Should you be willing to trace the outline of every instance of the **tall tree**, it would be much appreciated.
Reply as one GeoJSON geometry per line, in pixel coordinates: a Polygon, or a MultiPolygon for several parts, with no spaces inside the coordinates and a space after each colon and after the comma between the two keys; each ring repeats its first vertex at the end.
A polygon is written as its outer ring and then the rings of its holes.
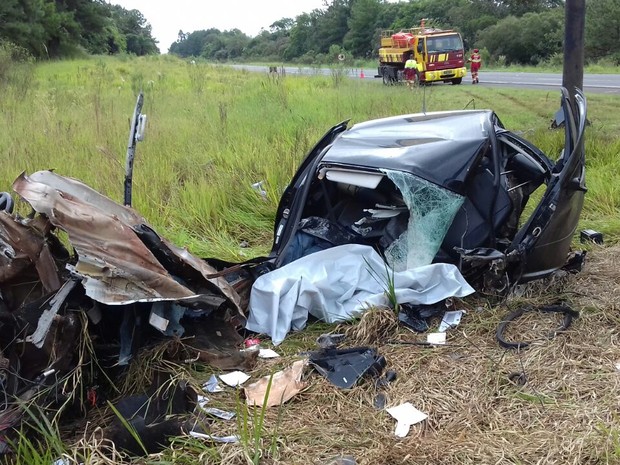
{"type": "Polygon", "coordinates": [[[151,26],[141,12],[135,9],[131,10],[127,10],[119,6],[112,6],[111,12],[114,23],[120,32],[125,37],[126,43],[126,51],[139,56],[153,54],[158,52],[157,43],[152,36],[151,26]]]}
{"type": "Polygon", "coordinates": [[[47,56],[47,42],[49,37],[44,25],[46,14],[55,15],[55,10],[52,5],[48,4],[43,0],[3,0],[0,3],[0,37],[26,49],[35,56],[47,56]]]}
{"type": "Polygon", "coordinates": [[[329,4],[320,17],[318,23],[318,29],[316,51],[322,53],[327,53],[332,45],[342,45],[344,39],[349,29],[348,22],[351,15],[351,6],[354,0],[334,0],[329,4]]]}
{"type": "Polygon", "coordinates": [[[379,25],[377,20],[380,15],[381,8],[381,4],[380,0],[356,0],[351,9],[351,17],[348,22],[349,30],[344,39],[344,45],[346,49],[351,51],[355,56],[371,57],[373,50],[377,48],[378,35],[377,30],[379,25]]]}
{"type": "Polygon", "coordinates": [[[606,56],[611,56],[615,58],[616,64],[620,64],[620,50],[617,48],[620,43],[620,2],[617,0],[589,0],[586,4],[585,43],[585,50],[587,59],[597,59],[606,56]]]}

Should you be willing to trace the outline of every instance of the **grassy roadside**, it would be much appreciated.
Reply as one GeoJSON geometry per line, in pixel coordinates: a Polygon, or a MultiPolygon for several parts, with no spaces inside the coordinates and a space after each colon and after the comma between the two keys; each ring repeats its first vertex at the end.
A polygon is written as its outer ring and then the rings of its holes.
{"type": "MultiPolygon", "coordinates": [[[[336,69],[343,66],[349,69],[376,69],[378,65],[378,60],[350,60],[343,63],[319,64],[283,63],[270,61],[266,62],[241,62],[238,64],[247,64],[263,66],[268,65],[274,66],[297,67],[306,67],[324,69],[336,69]]],[[[483,63],[485,71],[503,72],[542,73],[557,73],[561,74],[563,72],[562,63],[556,64],[543,63],[535,66],[531,65],[500,65],[493,63],[483,63]]],[[[607,59],[602,61],[585,65],[584,70],[585,74],[620,74],[620,66],[610,63],[607,59]]]]}
{"type": "MultiPolygon", "coordinates": [[[[0,136],[1,183],[7,190],[19,172],[53,168],[62,174],[78,178],[115,199],[120,201],[128,122],[139,88],[145,91],[144,113],[148,116],[147,138],[137,148],[134,195],[136,208],[169,238],[199,254],[233,260],[264,253],[270,245],[272,220],[281,193],[305,154],[329,127],[348,118],[353,123],[373,118],[421,111],[424,99],[427,111],[468,108],[494,108],[508,128],[519,131],[554,158],[562,145],[561,133],[546,130],[560,101],[556,92],[512,90],[465,86],[436,86],[411,92],[402,87],[375,86],[362,80],[349,80],[340,75],[303,77],[289,76],[277,81],[259,73],[237,72],[226,67],[189,64],[166,56],[129,61],[111,59],[40,64],[31,89],[7,89],[0,104],[0,121],[4,130],[0,136]],[[264,200],[250,185],[262,180],[268,195],[264,200]],[[251,248],[241,250],[237,244],[247,240],[251,248]]],[[[616,187],[619,122],[614,113],[620,97],[589,95],[588,160],[588,193],[582,224],[615,235],[619,221],[617,213],[620,197],[616,187]]]]}
{"type": "MultiPolygon", "coordinates": [[[[556,92],[511,90],[466,86],[436,86],[410,91],[403,87],[385,87],[333,75],[277,79],[205,64],[192,65],[168,56],[131,60],[102,59],[41,64],[30,87],[5,87],[0,104],[0,153],[2,190],[7,190],[19,172],[53,168],[60,174],[76,177],[118,201],[122,199],[122,179],[129,118],[139,89],[145,90],[145,112],[148,116],[147,139],[137,146],[134,192],[135,207],[162,235],[200,255],[236,260],[263,254],[270,248],[273,218],[281,192],[306,153],[329,127],[350,117],[352,123],[393,114],[419,112],[424,104],[429,111],[469,108],[494,108],[507,128],[518,131],[552,156],[558,156],[563,134],[547,129],[560,100],[556,92]],[[250,186],[264,180],[265,199],[250,186]],[[249,249],[238,246],[247,240],[249,249]]],[[[618,377],[613,363],[620,359],[617,341],[617,272],[613,262],[620,254],[617,248],[593,251],[595,258],[586,274],[533,296],[533,302],[561,295],[584,312],[574,332],[520,355],[499,350],[493,339],[494,329],[508,309],[482,301],[465,303],[468,313],[461,329],[450,334],[446,349],[415,348],[378,339],[376,344],[400,377],[387,393],[390,405],[408,400],[432,416],[429,422],[400,441],[393,437],[394,420],[371,407],[376,391],[371,382],[342,393],[317,376],[299,399],[280,410],[267,412],[255,445],[265,451],[260,463],[324,463],[331,455],[354,454],[360,464],[422,463],[496,463],[503,455],[507,463],[619,463],[620,445],[616,417],[618,377]],[[526,370],[531,382],[523,388],[509,383],[509,373],[526,370]],[[274,440],[278,450],[269,452],[274,440]]],[[[588,97],[590,126],[586,135],[588,192],[580,227],[604,231],[608,244],[619,240],[620,123],[615,113],[620,97],[592,95],[588,97]]],[[[248,463],[235,446],[212,446],[190,438],[144,463],[248,463]]],[[[255,376],[286,366],[302,350],[313,348],[316,336],[328,328],[321,324],[292,336],[279,349],[284,358],[259,369],[255,376]]],[[[238,398],[221,399],[219,407],[238,408],[238,398]]],[[[50,463],[61,448],[53,439],[55,456],[40,456],[40,463],[50,463]]],[[[399,330],[394,339],[411,340],[411,334],[399,330]]]]}

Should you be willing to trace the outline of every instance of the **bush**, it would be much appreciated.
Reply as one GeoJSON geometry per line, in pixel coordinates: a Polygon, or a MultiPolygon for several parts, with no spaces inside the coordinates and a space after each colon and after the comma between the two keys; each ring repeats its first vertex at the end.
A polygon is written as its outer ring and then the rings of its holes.
{"type": "Polygon", "coordinates": [[[9,42],[0,42],[0,88],[4,94],[9,90],[19,99],[23,98],[31,89],[34,78],[34,59],[25,49],[9,42]]]}
{"type": "Polygon", "coordinates": [[[562,67],[564,62],[563,53],[561,52],[557,52],[553,54],[546,60],[546,64],[552,67],[562,67]]]}
{"type": "Polygon", "coordinates": [[[0,83],[6,83],[10,81],[17,67],[24,64],[30,64],[33,60],[29,53],[25,49],[7,41],[0,41],[0,83]]]}

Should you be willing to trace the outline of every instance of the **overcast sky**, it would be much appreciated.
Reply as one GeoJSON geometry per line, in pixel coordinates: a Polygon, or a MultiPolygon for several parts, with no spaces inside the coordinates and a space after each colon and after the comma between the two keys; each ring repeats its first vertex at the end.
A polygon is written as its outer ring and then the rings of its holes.
{"type": "Polygon", "coordinates": [[[260,32],[261,28],[268,29],[273,22],[285,17],[294,18],[304,12],[309,12],[316,8],[323,8],[323,0],[108,0],[109,3],[120,5],[128,10],[136,9],[141,12],[152,27],[152,36],[159,41],[158,45],[162,53],[166,53],[171,44],[177,40],[179,30],[190,32],[212,28],[227,30],[237,28],[250,36],[255,36],[260,32]]]}

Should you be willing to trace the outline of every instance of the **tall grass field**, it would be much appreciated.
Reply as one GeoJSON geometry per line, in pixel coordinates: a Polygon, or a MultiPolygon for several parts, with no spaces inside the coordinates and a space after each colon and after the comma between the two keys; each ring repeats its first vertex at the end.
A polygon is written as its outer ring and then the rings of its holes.
{"type": "MultiPolygon", "coordinates": [[[[113,199],[122,202],[124,168],[130,120],[139,90],[145,92],[143,112],[147,115],[146,139],[137,145],[134,172],[133,206],[165,236],[200,255],[234,260],[267,252],[271,244],[273,219],[279,198],[304,156],[330,127],[344,120],[355,122],[398,114],[426,111],[472,108],[490,108],[496,111],[506,127],[519,132],[555,159],[563,144],[562,132],[547,129],[558,107],[560,92],[440,85],[410,91],[404,87],[386,87],[373,79],[347,79],[343,75],[271,78],[265,73],[249,73],[206,64],[193,64],[165,56],[139,59],[98,58],[86,61],[53,62],[37,65],[31,78],[3,85],[0,101],[0,190],[8,190],[19,173],[48,169],[79,179],[113,199]],[[262,196],[251,185],[261,181],[267,196],[262,196]],[[245,240],[251,247],[238,248],[245,240]]],[[[618,210],[620,203],[620,119],[616,116],[620,96],[587,94],[590,123],[586,136],[588,192],[581,226],[605,231],[611,241],[620,229],[618,210]]]]}

